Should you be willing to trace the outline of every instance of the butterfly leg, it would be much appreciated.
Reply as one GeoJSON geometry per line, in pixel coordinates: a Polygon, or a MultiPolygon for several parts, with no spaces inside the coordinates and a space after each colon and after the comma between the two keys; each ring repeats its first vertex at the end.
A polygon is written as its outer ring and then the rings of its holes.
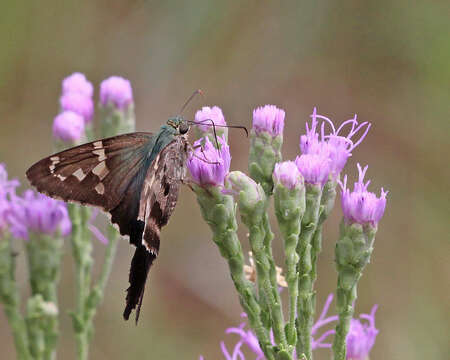
{"type": "Polygon", "coordinates": [[[205,152],[204,154],[204,149],[202,145],[200,144],[195,146],[189,145],[189,150],[191,150],[192,155],[202,161],[209,164],[215,165],[220,164],[219,162],[215,161],[209,161],[207,158],[205,152]],[[200,148],[203,155],[203,158],[202,158],[197,155],[196,154],[194,150],[200,148]]]}

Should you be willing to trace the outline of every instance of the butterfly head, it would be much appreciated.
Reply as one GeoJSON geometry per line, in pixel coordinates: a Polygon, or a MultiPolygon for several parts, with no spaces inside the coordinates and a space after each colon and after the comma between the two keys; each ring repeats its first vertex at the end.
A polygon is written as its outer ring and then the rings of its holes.
{"type": "Polygon", "coordinates": [[[174,129],[175,130],[177,134],[182,135],[186,134],[189,130],[190,127],[187,121],[180,116],[176,116],[176,117],[169,118],[167,121],[167,125],[174,129]]]}

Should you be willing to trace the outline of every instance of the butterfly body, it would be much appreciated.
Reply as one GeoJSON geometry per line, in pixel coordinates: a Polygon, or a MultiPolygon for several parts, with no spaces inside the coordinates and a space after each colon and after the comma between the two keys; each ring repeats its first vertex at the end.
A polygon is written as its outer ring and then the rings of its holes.
{"type": "Polygon", "coordinates": [[[156,134],[141,132],[121,135],[84,144],[61,152],[41,160],[28,169],[27,176],[33,186],[47,195],[61,200],[99,207],[111,215],[111,222],[117,227],[121,234],[129,237],[130,243],[137,247],[131,265],[124,318],[128,319],[131,311],[137,307],[136,322],[138,318],[148,272],[159,251],[160,235],[161,228],[166,225],[176,205],[180,185],[186,173],[186,160],[188,152],[187,132],[190,127],[180,116],[168,120],[156,134]]]}

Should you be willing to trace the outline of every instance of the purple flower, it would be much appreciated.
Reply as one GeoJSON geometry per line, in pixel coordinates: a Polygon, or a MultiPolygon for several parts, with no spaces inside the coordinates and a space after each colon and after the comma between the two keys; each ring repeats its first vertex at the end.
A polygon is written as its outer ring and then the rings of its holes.
{"type": "Polygon", "coordinates": [[[208,137],[197,140],[194,144],[194,152],[191,153],[187,161],[187,166],[195,183],[201,186],[207,185],[220,186],[224,186],[224,179],[229,171],[231,158],[228,145],[225,140],[224,136],[218,138],[220,149],[216,149],[209,139],[208,137]],[[200,145],[204,142],[204,146],[200,145]]]}
{"type": "Polygon", "coordinates": [[[27,190],[22,197],[15,196],[11,202],[11,208],[7,218],[10,225],[11,233],[17,238],[28,240],[30,232],[37,233],[41,233],[50,235],[59,229],[63,237],[71,233],[71,224],[65,203],[50,198],[42,194],[35,193],[31,190],[27,190]]]}
{"type": "Polygon", "coordinates": [[[79,93],[87,97],[92,98],[93,94],[93,86],[86,78],[84,74],[76,72],[69,76],[64,79],[62,83],[62,94],[73,93],[79,93]]]}
{"type": "Polygon", "coordinates": [[[78,141],[84,134],[85,128],[85,124],[84,120],[82,116],[72,111],[64,111],[55,117],[53,124],[53,135],[55,138],[63,141],[72,142],[78,141]]]}
{"type": "Polygon", "coordinates": [[[320,153],[322,154],[304,154],[296,157],[295,163],[298,169],[303,176],[306,183],[315,185],[319,185],[323,186],[327,181],[330,174],[332,170],[331,164],[331,160],[326,154],[320,153]]]}
{"type": "Polygon", "coordinates": [[[19,181],[15,179],[11,180],[8,180],[8,174],[6,168],[4,164],[0,163],[0,236],[2,232],[8,225],[7,219],[8,213],[11,207],[10,198],[15,195],[15,188],[19,185],[19,181]]]}
{"type": "Polygon", "coordinates": [[[286,162],[277,163],[275,166],[273,175],[275,183],[280,183],[284,186],[292,190],[297,186],[303,184],[303,178],[295,162],[291,161],[284,161],[286,162]]]}
{"type": "Polygon", "coordinates": [[[84,118],[85,123],[89,123],[92,119],[94,111],[94,106],[92,98],[78,92],[69,92],[63,94],[60,99],[60,103],[62,111],[72,111],[80,115],[84,118]]]}
{"type": "Polygon", "coordinates": [[[266,105],[263,107],[259,107],[253,110],[253,128],[257,134],[263,132],[267,132],[273,137],[277,136],[282,134],[284,126],[285,111],[276,107],[275,105],[266,105]]]}
{"type": "Polygon", "coordinates": [[[342,208],[346,222],[349,223],[369,224],[376,225],[384,214],[386,203],[386,196],[388,192],[385,192],[382,187],[379,199],[374,193],[367,191],[370,180],[364,183],[364,177],[368,167],[367,165],[363,170],[358,162],[359,180],[354,185],[354,189],[351,193],[347,186],[347,176],[344,177],[344,181],[343,183],[339,181],[342,191],[342,208]]]}
{"type": "Polygon", "coordinates": [[[103,106],[107,106],[110,103],[114,105],[117,109],[123,110],[133,102],[132,88],[129,80],[118,76],[111,76],[101,82],[100,89],[100,102],[103,106]]]}
{"type": "Polygon", "coordinates": [[[352,319],[350,325],[349,332],[346,339],[346,359],[357,360],[361,360],[368,359],[368,356],[375,342],[378,331],[375,327],[375,313],[377,309],[377,305],[374,305],[370,314],[364,314],[360,315],[360,318],[367,320],[369,324],[363,324],[359,319],[352,319]]]}
{"type": "Polygon", "coordinates": [[[206,106],[201,108],[203,109],[197,111],[195,115],[195,121],[202,132],[206,132],[211,129],[212,122],[208,120],[212,120],[214,123],[214,125],[227,125],[223,114],[221,108],[217,106],[209,107],[206,106]]]}
{"type": "Polygon", "coordinates": [[[351,154],[352,150],[358,146],[363,140],[367,134],[370,128],[370,123],[366,122],[358,124],[357,120],[357,116],[342,123],[337,130],[331,120],[324,116],[318,114],[315,107],[311,116],[311,126],[306,122],[306,134],[300,137],[300,147],[302,154],[314,154],[318,155],[322,154],[331,160],[331,172],[335,177],[341,172],[351,154]],[[352,142],[352,138],[361,131],[364,131],[356,142],[352,142]],[[347,135],[341,135],[344,129],[351,124],[351,128],[347,135]],[[325,125],[328,124],[331,128],[330,134],[325,134],[325,125]],[[318,131],[318,119],[323,120],[320,129],[320,138],[318,131]]]}

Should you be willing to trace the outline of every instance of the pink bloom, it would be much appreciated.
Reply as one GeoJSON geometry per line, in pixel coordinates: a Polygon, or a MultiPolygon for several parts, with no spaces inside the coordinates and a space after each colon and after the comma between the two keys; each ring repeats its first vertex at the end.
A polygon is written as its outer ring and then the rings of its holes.
{"type": "Polygon", "coordinates": [[[351,322],[349,332],[346,339],[346,359],[353,360],[363,360],[368,359],[369,354],[375,342],[378,331],[375,327],[375,313],[377,309],[377,305],[374,305],[370,314],[364,314],[360,315],[360,318],[368,321],[368,325],[363,323],[357,319],[352,319],[351,322]]]}
{"type": "Polygon", "coordinates": [[[202,132],[206,132],[211,129],[212,122],[216,125],[227,125],[222,111],[220,107],[216,106],[210,107],[206,106],[201,108],[203,109],[197,111],[195,115],[195,121],[202,132]]]}
{"type": "Polygon", "coordinates": [[[351,119],[344,122],[336,129],[333,123],[329,118],[318,114],[315,107],[311,116],[312,120],[310,125],[306,122],[306,134],[300,137],[300,147],[302,154],[314,154],[318,155],[322,154],[330,159],[331,172],[335,177],[341,172],[351,154],[352,150],[356,148],[363,140],[367,134],[370,128],[370,123],[366,122],[358,124],[356,115],[351,119]],[[341,133],[348,125],[352,125],[350,130],[345,136],[341,133]],[[352,138],[362,131],[364,131],[357,140],[353,142],[352,138]],[[325,126],[328,125],[331,129],[330,133],[325,134],[325,126]],[[318,127],[319,123],[317,119],[321,119],[320,134],[318,133],[319,129],[318,127]]]}
{"type": "Polygon", "coordinates": [[[55,117],[53,124],[53,135],[55,138],[63,141],[72,142],[80,140],[83,135],[85,130],[85,124],[84,120],[82,116],[72,111],[64,111],[55,117]]]}
{"type": "Polygon", "coordinates": [[[62,83],[62,94],[71,93],[79,93],[91,99],[93,95],[93,86],[86,78],[84,74],[76,72],[69,76],[64,79],[62,83]]]}
{"type": "Polygon", "coordinates": [[[7,216],[10,211],[11,207],[11,198],[15,196],[15,188],[20,185],[18,180],[14,179],[12,180],[8,180],[8,174],[6,168],[4,164],[0,163],[0,236],[4,229],[8,226],[7,216]]]}
{"type": "Polygon", "coordinates": [[[275,164],[275,166],[273,175],[275,183],[281,183],[283,186],[293,190],[296,186],[303,185],[303,178],[294,161],[286,161],[279,163],[275,164]]]}
{"type": "Polygon", "coordinates": [[[275,105],[266,105],[262,107],[259,107],[253,110],[253,128],[257,134],[263,132],[267,132],[273,137],[280,135],[283,131],[284,127],[285,111],[276,107],[275,105]]]}
{"type": "Polygon", "coordinates": [[[41,233],[50,235],[59,230],[63,236],[69,235],[71,231],[71,222],[68,215],[66,203],[52,199],[42,194],[35,193],[31,190],[27,190],[22,197],[14,196],[11,200],[11,209],[7,217],[11,232],[15,237],[29,240],[29,232],[37,233],[41,233]]]}
{"type": "Polygon", "coordinates": [[[111,76],[101,82],[100,89],[100,102],[104,107],[110,103],[118,109],[123,110],[133,102],[133,97],[132,88],[129,80],[118,76],[111,76]]]}
{"type": "Polygon", "coordinates": [[[89,123],[92,119],[94,111],[94,106],[92,98],[78,92],[69,92],[63,94],[60,99],[60,103],[62,111],[72,111],[82,116],[85,122],[85,123],[89,123]]]}
{"type": "Polygon", "coordinates": [[[367,165],[363,170],[358,163],[359,179],[354,185],[354,189],[352,192],[347,187],[347,176],[344,177],[343,183],[339,181],[342,191],[342,207],[345,220],[349,223],[355,223],[364,224],[369,223],[373,225],[376,225],[384,214],[386,203],[386,196],[388,192],[385,192],[382,187],[379,199],[374,193],[367,191],[370,180],[364,183],[364,177],[368,167],[367,165]]]}
{"type": "Polygon", "coordinates": [[[330,173],[332,169],[331,164],[331,160],[326,154],[321,153],[319,154],[304,154],[296,158],[295,163],[298,169],[303,176],[306,183],[311,184],[324,186],[328,179],[330,173]]]}
{"type": "Polygon", "coordinates": [[[194,181],[201,186],[207,185],[220,186],[224,186],[224,177],[228,174],[230,166],[231,158],[228,145],[226,142],[225,137],[217,137],[221,148],[217,150],[208,137],[195,141],[194,146],[195,150],[190,155],[187,161],[187,166],[194,181]],[[204,146],[200,145],[204,142],[204,146]]]}

